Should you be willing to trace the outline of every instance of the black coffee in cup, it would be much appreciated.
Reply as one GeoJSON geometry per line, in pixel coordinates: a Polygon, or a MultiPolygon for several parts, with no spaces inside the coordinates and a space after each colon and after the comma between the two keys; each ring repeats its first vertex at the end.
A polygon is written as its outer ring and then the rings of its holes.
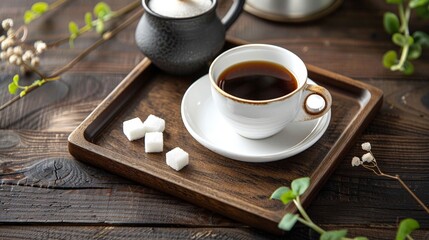
{"type": "Polygon", "coordinates": [[[282,65],[276,63],[265,61],[247,61],[249,62],[244,62],[233,65],[222,72],[219,76],[217,84],[225,92],[239,98],[259,101],[273,99],[287,95],[297,89],[297,81],[292,73],[282,65]]]}

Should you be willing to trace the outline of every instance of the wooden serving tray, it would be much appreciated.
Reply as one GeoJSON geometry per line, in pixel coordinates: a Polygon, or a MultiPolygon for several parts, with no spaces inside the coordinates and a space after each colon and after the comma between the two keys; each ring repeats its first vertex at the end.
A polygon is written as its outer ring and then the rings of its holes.
{"type": "MultiPolygon", "coordinates": [[[[331,122],[325,134],[313,146],[301,153],[287,159],[268,163],[249,163],[228,159],[207,149],[200,144],[187,132],[181,117],[181,100],[187,88],[205,72],[192,76],[180,77],[167,74],[159,70],[146,57],[130,73],[82,123],[69,137],[69,152],[79,160],[173,195],[260,229],[276,233],[282,232],[276,226],[286,212],[296,212],[295,206],[291,204],[285,207],[280,201],[269,200],[271,193],[280,186],[290,185],[291,180],[308,175],[311,179],[311,185],[301,199],[304,205],[308,205],[349,149],[354,143],[356,136],[365,128],[376,113],[382,102],[382,91],[374,87],[308,64],[309,78],[330,90],[333,100],[331,122]],[[164,133],[164,153],[144,153],[144,139],[129,142],[122,131],[122,122],[137,116],[144,120],[150,113],[166,119],[166,129],[164,133]],[[178,146],[190,153],[190,164],[178,173],[165,164],[165,153],[178,146]]],[[[225,46],[230,47],[235,45],[229,41],[225,46]]]]}

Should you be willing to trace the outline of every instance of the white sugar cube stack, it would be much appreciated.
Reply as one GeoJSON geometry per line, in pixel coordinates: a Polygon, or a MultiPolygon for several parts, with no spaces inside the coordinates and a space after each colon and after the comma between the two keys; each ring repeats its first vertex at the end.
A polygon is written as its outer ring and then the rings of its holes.
{"type": "MultiPolygon", "coordinates": [[[[143,123],[140,118],[137,117],[123,122],[123,131],[129,141],[133,141],[145,137],[145,153],[156,153],[163,152],[163,132],[165,129],[165,120],[154,115],[150,114],[143,123]]],[[[166,164],[175,170],[178,171],[189,164],[189,154],[182,149],[177,147],[166,153],[166,164]]]]}
{"type": "Polygon", "coordinates": [[[181,170],[181,169],[189,164],[189,154],[182,149],[178,147],[177,147],[166,153],[166,161],[167,165],[177,171],[181,170]]]}
{"type": "Polygon", "coordinates": [[[163,132],[165,128],[165,120],[151,114],[148,117],[143,123],[140,118],[137,117],[123,122],[123,131],[126,136],[130,142],[131,141],[136,140],[144,137],[147,132],[163,132]]]}

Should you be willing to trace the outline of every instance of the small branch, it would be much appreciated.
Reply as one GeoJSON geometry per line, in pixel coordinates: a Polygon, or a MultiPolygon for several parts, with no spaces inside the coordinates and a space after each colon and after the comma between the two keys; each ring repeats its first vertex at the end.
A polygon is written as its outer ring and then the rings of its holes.
{"type": "Polygon", "coordinates": [[[22,63],[24,66],[24,67],[33,72],[37,74],[37,76],[38,74],[40,78],[43,79],[48,78],[45,75],[35,68],[27,64],[23,61],[22,63]]]}
{"type": "MultiPolygon", "coordinates": [[[[141,2],[142,1],[135,1],[114,12],[113,16],[109,19],[109,21],[114,18],[127,14],[140,6],[141,2]]],[[[68,35],[54,42],[48,44],[48,48],[56,47],[61,45],[69,41],[70,36],[68,35]]],[[[85,31],[80,34],[81,35],[86,32],[88,32],[89,31],[85,31]]]]}
{"type": "Polygon", "coordinates": [[[134,14],[128,18],[122,23],[112,30],[103,34],[103,37],[97,41],[87,48],[67,64],[50,75],[49,78],[53,78],[58,76],[62,74],[74,66],[74,65],[85,57],[93,50],[110,39],[125,28],[126,27],[139,18],[140,18],[143,13],[144,9],[140,9],[134,14]]]}
{"type": "Polygon", "coordinates": [[[135,1],[124,7],[114,12],[113,17],[116,17],[121,16],[128,13],[129,12],[137,8],[141,5],[141,1],[135,1]]]}
{"type": "Polygon", "coordinates": [[[1,111],[6,108],[10,105],[19,100],[20,98],[20,96],[18,95],[16,96],[14,96],[14,97],[4,104],[0,106],[0,111],[1,111]]]}
{"type": "MultiPolygon", "coordinates": [[[[71,68],[90,53],[96,48],[104,43],[109,40],[129,25],[135,21],[140,18],[144,11],[142,7],[135,13],[115,28],[110,31],[103,34],[103,37],[98,40],[82,52],[76,57],[64,66],[57,70],[49,76],[42,78],[48,82],[51,80],[56,79],[62,74],[71,68]]],[[[0,111],[1,111],[20,99],[22,98],[18,95],[17,95],[4,104],[0,106],[0,111]]],[[[26,90],[26,95],[36,89],[40,87],[39,85],[33,85],[26,90]]],[[[43,76],[43,74],[37,73],[38,75],[43,76]]]]}
{"type": "Polygon", "coordinates": [[[18,39],[22,42],[24,42],[26,39],[28,35],[28,29],[26,25],[23,25],[21,26],[16,30],[15,35],[17,38],[18,36],[22,31],[22,35],[20,39],[18,39]]]}
{"type": "Polygon", "coordinates": [[[58,8],[62,5],[66,3],[66,2],[70,0],[57,0],[57,1],[51,4],[50,6],[50,10],[54,10],[58,8]]]}
{"type": "Polygon", "coordinates": [[[424,209],[429,215],[429,209],[416,195],[403,181],[399,176],[400,175],[395,175],[394,178],[398,180],[400,183],[409,193],[424,209]]]}
{"type": "MultiPolygon", "coordinates": [[[[71,0],[58,0],[49,5],[49,9],[47,10],[52,11],[60,7],[69,1],[71,0]]],[[[45,14],[41,14],[43,15],[40,15],[33,19],[30,23],[31,23],[43,16],[45,14]]],[[[29,24],[24,24],[27,25],[29,24]]]]}

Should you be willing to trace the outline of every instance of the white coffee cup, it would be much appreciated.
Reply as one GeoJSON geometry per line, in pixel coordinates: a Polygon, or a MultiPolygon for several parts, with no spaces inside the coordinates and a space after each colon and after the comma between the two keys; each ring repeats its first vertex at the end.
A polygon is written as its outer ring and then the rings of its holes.
{"type": "Polygon", "coordinates": [[[328,90],[321,86],[307,83],[307,69],[303,61],[296,55],[290,51],[281,47],[267,44],[247,44],[230,49],[218,56],[211,64],[209,70],[209,76],[211,84],[211,91],[213,100],[218,111],[237,133],[244,137],[252,139],[262,139],[273,135],[284,129],[288,123],[295,121],[302,121],[309,120],[321,117],[329,111],[332,103],[332,99],[328,90]],[[297,84],[297,88],[293,91],[283,96],[272,99],[264,100],[252,100],[240,98],[232,95],[226,92],[218,86],[219,77],[224,71],[233,65],[250,61],[263,61],[276,63],[284,67],[295,76],[297,84]]]}

